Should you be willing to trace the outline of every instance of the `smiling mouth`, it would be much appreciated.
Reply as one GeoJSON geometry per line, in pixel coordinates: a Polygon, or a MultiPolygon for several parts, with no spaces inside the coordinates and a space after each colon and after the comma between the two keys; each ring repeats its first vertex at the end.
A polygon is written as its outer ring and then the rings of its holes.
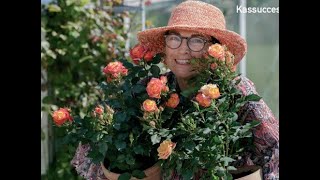
{"type": "Polygon", "coordinates": [[[190,60],[181,60],[175,59],[175,62],[180,65],[189,65],[190,64],[190,60]]]}

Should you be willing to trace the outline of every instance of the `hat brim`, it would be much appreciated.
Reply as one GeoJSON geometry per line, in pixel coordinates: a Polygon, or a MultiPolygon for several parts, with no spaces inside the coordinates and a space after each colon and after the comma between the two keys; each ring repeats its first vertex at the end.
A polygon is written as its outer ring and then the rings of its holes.
{"type": "Polygon", "coordinates": [[[219,40],[221,44],[226,45],[230,52],[235,56],[235,60],[234,64],[237,65],[245,55],[247,51],[247,45],[245,40],[238,34],[232,31],[228,30],[224,30],[213,28],[200,27],[180,26],[166,26],[164,27],[153,28],[142,31],[138,33],[138,41],[142,44],[146,46],[156,53],[160,53],[164,52],[165,45],[164,38],[164,33],[169,30],[185,30],[196,31],[207,35],[212,36],[219,40]]]}

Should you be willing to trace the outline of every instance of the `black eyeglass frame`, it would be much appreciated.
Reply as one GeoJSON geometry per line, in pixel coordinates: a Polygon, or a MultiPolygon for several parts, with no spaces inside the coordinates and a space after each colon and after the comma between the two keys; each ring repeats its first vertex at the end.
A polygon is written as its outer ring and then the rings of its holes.
{"type": "Polygon", "coordinates": [[[200,36],[196,36],[186,37],[182,36],[179,34],[173,33],[169,33],[171,34],[166,34],[164,35],[165,41],[166,46],[172,49],[177,49],[181,46],[183,39],[186,39],[187,41],[187,45],[190,50],[194,52],[200,52],[205,46],[207,42],[213,42],[205,39],[200,36]],[[204,45],[203,46],[200,50],[196,51],[191,49],[189,45],[189,40],[193,38],[198,38],[203,40],[204,41],[204,45]],[[166,40],[167,36],[169,36],[170,35],[175,35],[179,37],[180,39],[181,37],[181,40],[179,46],[175,48],[173,48],[167,45],[167,41],[166,40]]]}

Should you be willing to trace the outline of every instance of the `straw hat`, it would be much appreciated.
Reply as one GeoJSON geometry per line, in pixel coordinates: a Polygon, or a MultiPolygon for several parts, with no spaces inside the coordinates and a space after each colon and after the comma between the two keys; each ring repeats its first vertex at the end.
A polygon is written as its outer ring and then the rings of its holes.
{"type": "Polygon", "coordinates": [[[226,29],[226,25],[224,16],[222,12],[216,7],[210,4],[204,2],[198,1],[185,1],[177,6],[172,12],[167,26],[163,27],[155,28],[148,29],[144,31],[138,33],[138,41],[152,50],[156,53],[164,52],[165,44],[164,37],[164,33],[169,30],[191,30],[211,36],[212,36],[219,40],[221,44],[226,45],[231,52],[235,55],[235,65],[238,64],[245,54],[247,50],[247,45],[245,40],[238,34],[232,31],[226,29]]]}

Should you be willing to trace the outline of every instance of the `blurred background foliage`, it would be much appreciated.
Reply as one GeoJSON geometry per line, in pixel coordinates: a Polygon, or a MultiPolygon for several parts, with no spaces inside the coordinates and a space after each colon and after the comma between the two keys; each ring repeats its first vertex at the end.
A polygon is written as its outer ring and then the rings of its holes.
{"type": "MultiPolygon", "coordinates": [[[[46,80],[41,85],[41,91],[47,90],[48,94],[43,100],[42,110],[50,112],[58,107],[62,107],[66,106],[72,109],[73,113],[78,115],[83,116],[91,105],[97,100],[97,93],[95,86],[106,78],[102,75],[102,68],[109,62],[124,56],[126,51],[125,47],[128,28],[124,28],[124,19],[129,17],[128,12],[118,13],[113,13],[113,7],[119,5],[123,2],[118,0],[110,1],[68,0],[57,0],[41,6],[41,78],[46,80]]],[[[53,138],[49,145],[52,147],[54,156],[47,174],[41,177],[44,179],[79,179],[70,165],[70,161],[77,145],[67,146],[62,145],[60,139],[64,134],[64,128],[57,128],[51,124],[52,134],[53,138]]],[[[50,115],[49,123],[52,122],[50,115]]]]}
{"type": "MultiPolygon", "coordinates": [[[[68,106],[76,114],[83,116],[88,109],[97,99],[97,92],[94,87],[105,78],[102,73],[102,68],[109,62],[128,55],[128,49],[137,43],[136,33],[141,30],[142,17],[140,8],[142,0],[48,0],[49,3],[41,3],[41,77],[42,81],[41,91],[48,90],[48,95],[43,101],[42,111],[50,112],[58,107],[68,106]],[[137,7],[130,9],[130,5],[137,7]]],[[[256,13],[254,14],[246,14],[246,38],[248,45],[248,51],[246,57],[246,76],[255,83],[257,90],[274,113],[279,119],[279,13],[256,13]]],[[[62,179],[70,180],[82,179],[69,164],[75,151],[76,145],[62,146],[60,139],[64,134],[63,128],[56,128],[50,124],[52,131],[52,137],[46,137],[41,134],[41,138],[51,138],[49,146],[52,146],[53,159],[46,174],[40,177],[45,180],[62,179]]],[[[144,0],[146,17],[145,24],[147,28],[157,27],[166,25],[173,7],[185,0],[144,0]]],[[[241,1],[227,0],[202,0],[220,7],[226,17],[227,28],[239,33],[239,15],[236,11],[236,7],[241,1]]],[[[247,0],[247,7],[279,7],[279,0],[247,0]]],[[[53,122],[49,116],[49,123],[53,122]]]]}

